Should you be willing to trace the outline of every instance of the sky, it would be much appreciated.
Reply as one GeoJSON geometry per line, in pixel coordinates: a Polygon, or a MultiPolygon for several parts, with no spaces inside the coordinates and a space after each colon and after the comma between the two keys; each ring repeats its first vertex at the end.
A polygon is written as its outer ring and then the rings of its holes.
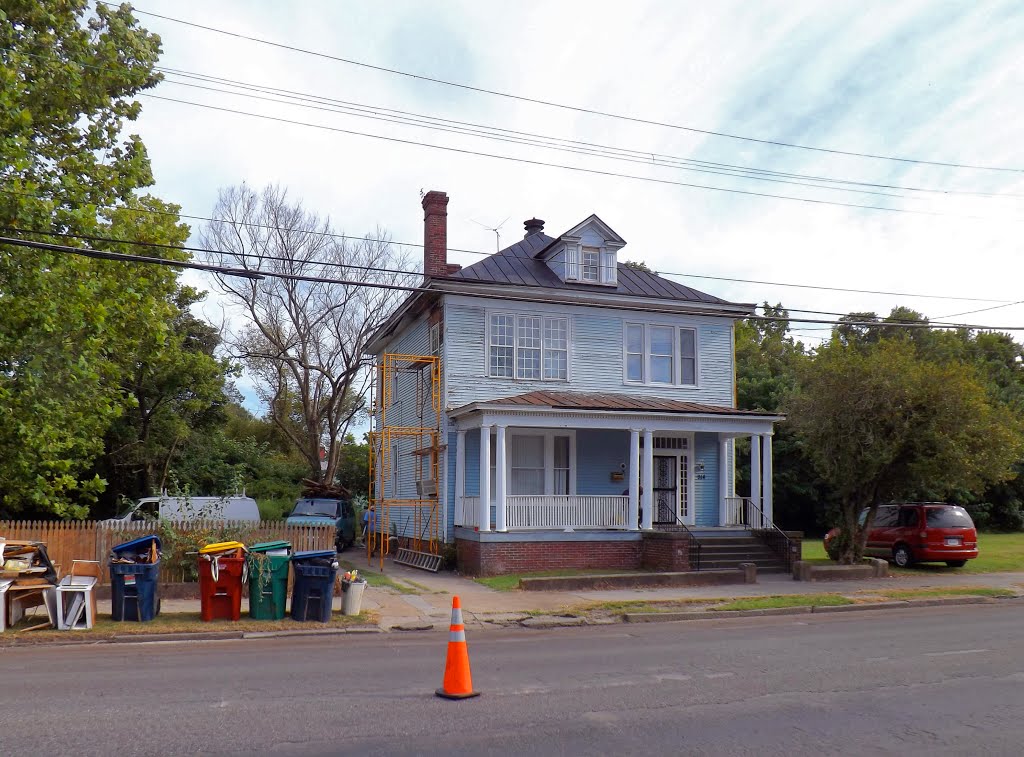
{"type": "MultiPolygon", "coordinates": [[[[633,151],[629,162],[387,122],[326,110],[269,102],[171,83],[172,74],[150,94],[327,127],[319,129],[142,96],[143,114],[127,131],[140,134],[153,162],[157,195],[196,215],[210,215],[220,187],[280,184],[309,209],[330,217],[337,231],[360,236],[382,227],[395,242],[422,243],[421,190],[448,192],[448,247],[484,252],[508,245],[522,238],[525,218],[544,218],[546,234],[560,235],[594,212],[628,242],[619,259],[639,260],[694,288],[734,301],[782,303],[796,316],[911,307],[931,318],[996,327],[1024,326],[1023,296],[1020,242],[1024,218],[1024,8],[1017,2],[591,2],[217,2],[140,0],[141,24],[163,38],[162,67],[331,99],[633,151]],[[819,178],[787,178],[813,187],[679,169],[703,161],[819,178]],[[381,71],[332,57],[580,109],[558,108],[381,71]],[[318,53],[283,49],[146,15],[142,10],[318,53]],[[785,286],[780,283],[900,293],[878,294],[785,286]],[[341,132],[337,129],[432,145],[422,146],[341,132]],[[796,149],[751,140],[782,142],[824,149],[796,149]],[[581,112],[592,109],[660,125],[581,112]],[[903,160],[857,157],[824,150],[886,156],[903,160]],[[816,203],[744,194],[780,194],[816,203]],[[504,156],[486,157],[439,147],[504,156]]],[[[802,323],[793,330],[809,346],[828,336],[828,326],[802,323]]],[[[211,295],[203,310],[211,320],[221,319],[220,300],[211,295]]],[[[450,251],[448,261],[468,265],[482,256],[450,251]]],[[[255,400],[245,378],[239,383],[252,410],[255,400]]],[[[197,273],[189,283],[208,285],[197,273]]]]}

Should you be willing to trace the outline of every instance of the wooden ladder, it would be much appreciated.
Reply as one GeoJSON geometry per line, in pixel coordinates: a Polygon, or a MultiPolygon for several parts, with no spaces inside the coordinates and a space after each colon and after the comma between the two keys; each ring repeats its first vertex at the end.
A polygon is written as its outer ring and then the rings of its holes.
{"type": "Polygon", "coordinates": [[[395,563],[404,565],[437,573],[441,565],[442,559],[441,555],[436,555],[431,553],[413,550],[405,548],[399,548],[393,560],[395,563]]]}

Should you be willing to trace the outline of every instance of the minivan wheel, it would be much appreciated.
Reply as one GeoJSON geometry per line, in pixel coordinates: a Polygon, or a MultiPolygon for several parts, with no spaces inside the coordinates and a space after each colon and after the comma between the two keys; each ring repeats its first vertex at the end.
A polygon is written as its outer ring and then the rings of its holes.
{"type": "Polygon", "coordinates": [[[895,547],[893,551],[893,562],[897,567],[904,568],[911,566],[913,563],[913,556],[911,551],[908,546],[901,544],[895,547]]]}
{"type": "Polygon", "coordinates": [[[962,567],[966,564],[966,560],[950,560],[945,562],[947,566],[953,568],[958,568],[962,567]]]}

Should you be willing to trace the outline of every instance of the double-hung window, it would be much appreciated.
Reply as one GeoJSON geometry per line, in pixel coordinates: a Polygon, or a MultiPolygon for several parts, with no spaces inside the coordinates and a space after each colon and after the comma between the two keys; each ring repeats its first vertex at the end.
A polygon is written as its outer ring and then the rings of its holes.
{"type": "Polygon", "coordinates": [[[626,323],[624,331],[624,379],[626,383],[661,384],[684,386],[695,386],[697,382],[697,342],[696,329],[685,327],[632,323],[626,323]]]}
{"type": "Polygon", "coordinates": [[[568,319],[564,317],[554,317],[508,313],[491,313],[488,322],[488,367],[490,376],[530,380],[568,380],[568,319]]]}
{"type": "MultiPolygon", "coordinates": [[[[568,434],[553,432],[531,433],[511,433],[507,434],[507,492],[508,496],[525,495],[569,495],[574,493],[572,466],[573,462],[572,446],[574,438],[568,434]]],[[[497,449],[495,435],[490,435],[490,494],[493,500],[496,494],[497,449]]]]}
{"type": "Polygon", "coordinates": [[[614,286],[617,284],[617,255],[616,248],[581,246],[577,244],[571,244],[566,246],[565,255],[565,280],[614,286]]]}
{"type": "Polygon", "coordinates": [[[581,279],[587,281],[598,282],[600,279],[600,251],[598,248],[584,247],[582,250],[582,258],[583,262],[581,279]]]}

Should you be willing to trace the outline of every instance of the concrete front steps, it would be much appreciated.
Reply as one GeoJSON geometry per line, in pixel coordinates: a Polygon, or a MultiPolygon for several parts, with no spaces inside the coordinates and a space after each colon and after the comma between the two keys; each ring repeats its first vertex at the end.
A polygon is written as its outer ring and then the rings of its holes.
{"type": "Polygon", "coordinates": [[[759,574],[787,572],[783,560],[758,538],[751,535],[715,535],[696,534],[701,545],[700,570],[708,570],[737,568],[742,563],[748,562],[756,565],[759,574]]]}

